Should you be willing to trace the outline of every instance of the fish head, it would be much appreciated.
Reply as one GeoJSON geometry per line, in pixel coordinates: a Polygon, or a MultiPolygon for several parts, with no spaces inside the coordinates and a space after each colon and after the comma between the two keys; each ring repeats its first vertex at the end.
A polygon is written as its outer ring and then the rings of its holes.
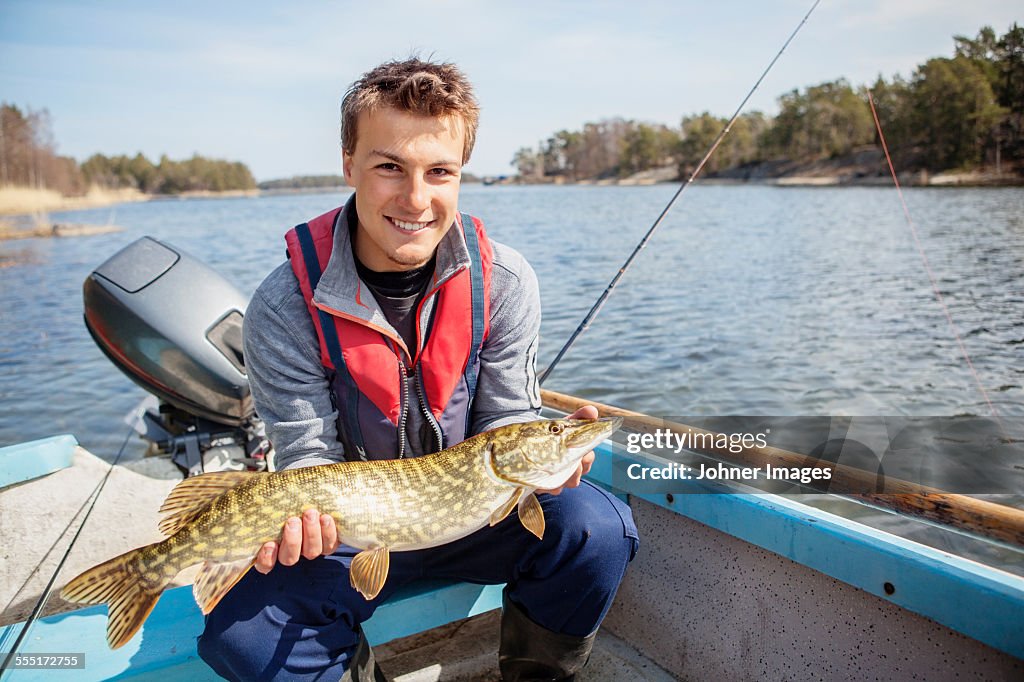
{"type": "Polygon", "coordinates": [[[490,465],[497,479],[516,485],[543,489],[556,488],[562,485],[576,469],[583,456],[612,434],[622,423],[622,417],[606,417],[597,419],[565,419],[543,420],[511,425],[495,430],[490,443],[490,465]]]}

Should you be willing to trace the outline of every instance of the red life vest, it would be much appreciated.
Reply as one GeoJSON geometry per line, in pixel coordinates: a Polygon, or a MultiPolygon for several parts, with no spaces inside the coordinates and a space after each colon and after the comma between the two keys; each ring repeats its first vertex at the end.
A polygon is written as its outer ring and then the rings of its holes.
{"type": "MultiPolygon", "coordinates": [[[[430,333],[417,349],[410,349],[411,365],[406,363],[401,345],[391,331],[372,325],[368,320],[314,303],[313,295],[333,252],[335,229],[349,229],[343,222],[341,207],[290,230],[286,236],[289,258],[313,321],[320,344],[321,361],[328,371],[334,401],[338,411],[338,433],[348,459],[389,459],[404,455],[404,442],[400,435],[410,410],[417,408],[436,433],[434,449],[439,450],[466,439],[471,424],[470,411],[480,365],[479,353],[489,330],[490,284],[493,253],[481,221],[466,214],[450,229],[462,229],[472,263],[439,283],[433,283],[416,310],[417,339],[424,339],[420,311],[429,298],[436,297],[430,333]]],[[[360,283],[356,304],[365,286],[360,283]]]]}

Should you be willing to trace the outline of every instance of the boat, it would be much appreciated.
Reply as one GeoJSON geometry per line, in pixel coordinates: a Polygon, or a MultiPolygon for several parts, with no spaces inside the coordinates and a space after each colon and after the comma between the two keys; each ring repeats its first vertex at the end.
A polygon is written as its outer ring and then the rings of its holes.
{"type": "MultiPolygon", "coordinates": [[[[622,497],[631,505],[643,541],[601,630],[595,660],[578,679],[841,679],[1024,680],[1024,577],[803,503],[799,497],[758,490],[736,481],[678,480],[668,493],[633,484],[623,470],[671,463],[653,450],[629,448],[611,440],[601,445],[589,479],[622,497]]],[[[160,399],[163,407],[145,411],[146,433],[165,450],[183,475],[219,467],[272,467],[272,459],[251,409],[234,325],[244,313],[244,301],[198,261],[170,245],[144,237],[97,268],[86,287],[86,319],[94,338],[119,368],[160,399]],[[182,324],[173,324],[176,281],[205,282],[204,315],[182,324]],[[192,344],[217,327],[219,343],[192,344]],[[147,286],[166,286],[157,297],[147,286]]],[[[116,652],[106,648],[104,605],[42,617],[30,625],[3,680],[217,679],[196,655],[195,642],[203,620],[187,585],[167,591],[137,636],[116,652]]],[[[365,628],[384,670],[395,679],[494,679],[494,650],[479,633],[494,633],[501,586],[435,583],[413,586],[382,607],[365,628]],[[484,640],[483,662],[467,663],[484,640]]],[[[66,436],[28,446],[61,464],[75,441],[66,436]]],[[[544,390],[545,408],[564,414],[592,401],[544,390]]],[[[600,404],[603,413],[625,415],[634,434],[651,428],[653,418],[600,404]]],[[[19,622],[0,629],[0,652],[8,652],[27,626],[19,622]]],[[[34,470],[20,475],[41,482],[54,474],[34,470]]],[[[995,544],[1024,557],[1010,540],[995,540],[995,544]]]]}

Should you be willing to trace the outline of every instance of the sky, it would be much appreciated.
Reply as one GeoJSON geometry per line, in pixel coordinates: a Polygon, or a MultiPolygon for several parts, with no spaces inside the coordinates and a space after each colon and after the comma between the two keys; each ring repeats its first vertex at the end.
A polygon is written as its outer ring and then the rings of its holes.
{"type": "MultiPolygon", "coordinates": [[[[610,2],[423,0],[412,1],[166,2],[0,0],[0,102],[50,111],[58,152],[82,161],[95,152],[181,159],[197,154],[246,163],[259,181],[298,175],[340,173],[339,104],[349,84],[378,63],[414,55],[458,63],[474,83],[482,110],[476,148],[466,171],[481,175],[509,174],[516,149],[535,146],[560,129],[580,129],[585,122],[617,117],[677,126],[683,115],[705,112],[730,116],[812,4],[814,0],[697,0],[610,2]]],[[[986,24],[1001,34],[1024,17],[1021,0],[823,0],[744,109],[775,113],[780,94],[843,77],[856,86],[899,75],[907,77],[928,58],[952,56],[954,35],[974,36],[986,24]]]]}

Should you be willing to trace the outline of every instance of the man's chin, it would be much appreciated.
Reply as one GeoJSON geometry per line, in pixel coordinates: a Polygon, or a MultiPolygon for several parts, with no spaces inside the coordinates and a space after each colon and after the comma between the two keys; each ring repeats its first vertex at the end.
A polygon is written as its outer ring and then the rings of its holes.
{"type": "Polygon", "coordinates": [[[433,250],[425,254],[417,252],[400,251],[392,253],[386,254],[388,260],[392,265],[401,270],[411,270],[427,264],[431,259],[433,255],[433,250]]]}

